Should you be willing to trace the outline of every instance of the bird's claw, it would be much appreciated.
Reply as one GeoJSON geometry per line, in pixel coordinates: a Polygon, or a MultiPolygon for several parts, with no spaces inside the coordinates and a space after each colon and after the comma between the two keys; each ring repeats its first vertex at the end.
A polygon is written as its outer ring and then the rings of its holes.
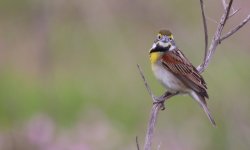
{"type": "Polygon", "coordinates": [[[153,105],[154,104],[160,104],[161,110],[165,110],[165,105],[164,104],[165,100],[162,96],[158,97],[154,96],[153,100],[154,99],[153,105]]]}
{"type": "Polygon", "coordinates": [[[161,110],[165,110],[165,108],[164,101],[157,101],[153,102],[153,105],[158,104],[160,105],[161,109],[161,110]]]}

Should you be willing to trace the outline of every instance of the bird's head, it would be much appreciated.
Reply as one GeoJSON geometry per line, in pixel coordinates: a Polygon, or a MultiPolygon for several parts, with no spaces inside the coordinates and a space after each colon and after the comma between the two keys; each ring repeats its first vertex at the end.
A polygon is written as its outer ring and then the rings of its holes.
{"type": "Polygon", "coordinates": [[[168,30],[164,30],[164,28],[162,31],[161,29],[157,35],[157,37],[153,44],[151,50],[150,48],[150,53],[157,52],[163,52],[170,51],[176,48],[176,47],[172,33],[168,30]]]}

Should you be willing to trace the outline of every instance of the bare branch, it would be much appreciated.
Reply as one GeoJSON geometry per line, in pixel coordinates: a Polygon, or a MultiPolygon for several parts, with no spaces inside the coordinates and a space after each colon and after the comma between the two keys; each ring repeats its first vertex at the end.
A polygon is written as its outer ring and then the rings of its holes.
{"type": "Polygon", "coordinates": [[[222,4],[224,8],[225,11],[227,7],[226,0],[222,0],[222,4]]]}
{"type": "MultiPolygon", "coordinates": [[[[230,14],[229,13],[229,17],[231,17],[235,15],[240,9],[236,9],[236,10],[232,7],[231,7],[233,12],[230,14]]],[[[222,4],[224,8],[225,12],[227,10],[227,6],[228,6],[226,2],[226,0],[222,0],[222,4]]]]}
{"type": "Polygon", "coordinates": [[[222,31],[225,25],[228,18],[229,14],[233,1],[234,0],[230,0],[230,1],[225,12],[224,13],[221,17],[221,18],[216,30],[211,43],[206,56],[205,61],[203,61],[203,63],[197,67],[197,69],[201,74],[208,66],[209,62],[210,62],[213,55],[218,45],[219,43],[220,45],[220,39],[222,31]]]}
{"type": "Polygon", "coordinates": [[[151,110],[149,124],[148,122],[148,127],[145,140],[144,149],[145,150],[151,150],[152,144],[153,135],[155,126],[156,125],[156,121],[158,116],[158,113],[161,107],[161,105],[159,104],[154,104],[151,110]]]}
{"type": "Polygon", "coordinates": [[[204,8],[203,0],[200,0],[200,5],[202,14],[203,24],[204,29],[205,41],[205,49],[204,60],[205,62],[207,54],[208,48],[208,33],[206,19],[205,15],[204,8]]]}
{"type": "Polygon", "coordinates": [[[224,27],[229,17],[229,13],[232,6],[233,0],[230,0],[226,10],[222,16],[221,17],[220,21],[218,25],[215,33],[212,40],[209,48],[207,54],[205,61],[200,65],[197,68],[197,70],[201,73],[207,68],[218,45],[219,43],[220,45],[221,41],[227,38],[233,34],[245,25],[250,19],[250,15],[248,15],[246,19],[245,19],[237,26],[226,34],[225,36],[221,37],[221,34],[224,27]]]}
{"type": "Polygon", "coordinates": [[[250,13],[241,23],[230,31],[225,35],[220,38],[220,41],[222,41],[234,34],[236,32],[244,26],[250,19],[250,13]]]}
{"type": "MultiPolygon", "coordinates": [[[[222,19],[224,19],[222,25],[222,30],[223,28],[226,23],[226,22],[228,19],[229,14],[233,3],[233,0],[230,0],[228,6],[226,8],[225,14],[225,18],[222,19]]],[[[223,16],[224,16],[224,15],[223,14],[223,16]]]]}
{"type": "Polygon", "coordinates": [[[139,64],[137,64],[138,69],[142,78],[144,82],[144,84],[147,90],[151,97],[153,102],[153,106],[151,110],[149,124],[148,122],[148,127],[145,140],[144,149],[145,150],[151,150],[153,135],[156,122],[159,110],[164,106],[164,102],[170,98],[178,94],[179,93],[173,93],[165,92],[162,96],[158,97],[155,97],[152,92],[149,86],[141,68],[139,64]],[[157,103],[157,101],[161,101],[161,103],[157,103]]]}
{"type": "Polygon", "coordinates": [[[149,94],[153,100],[153,103],[155,101],[154,98],[154,96],[146,80],[141,68],[139,64],[137,64],[138,69],[143,80],[146,88],[149,94]]]}
{"type": "MultiPolygon", "coordinates": [[[[148,127],[145,140],[144,146],[144,150],[151,150],[152,144],[153,135],[156,122],[158,114],[159,111],[162,106],[160,103],[155,103],[152,108],[151,110],[149,124],[148,122],[148,127]]],[[[154,103],[155,101],[155,97],[151,91],[151,90],[146,80],[142,70],[139,64],[137,64],[138,69],[142,78],[144,82],[144,84],[153,101],[154,103]]]]}
{"type": "Polygon", "coordinates": [[[136,137],[136,140],[137,150],[140,150],[138,139],[137,135],[136,137]]]}
{"type": "MultiPolygon", "coordinates": [[[[148,127],[146,137],[145,139],[144,150],[151,150],[153,135],[156,122],[159,110],[161,109],[162,105],[161,103],[154,103],[154,104],[151,110],[149,124],[148,122],[148,127]]],[[[169,94],[165,97],[165,101],[178,94],[179,93],[175,93],[173,94],[169,94]]]]}
{"type": "Polygon", "coordinates": [[[233,8],[233,12],[228,16],[231,17],[235,15],[235,14],[239,12],[240,8],[235,10],[233,8]]]}

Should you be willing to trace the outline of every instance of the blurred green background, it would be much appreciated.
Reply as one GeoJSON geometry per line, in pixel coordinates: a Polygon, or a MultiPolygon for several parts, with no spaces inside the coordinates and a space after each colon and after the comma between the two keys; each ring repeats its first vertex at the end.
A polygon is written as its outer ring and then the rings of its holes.
{"type": "MultiPolygon", "coordinates": [[[[179,0],[157,0],[153,1],[137,0],[70,0],[0,0],[0,150],[118,150],[136,149],[135,138],[137,136],[142,147],[152,104],[135,64],[140,64],[151,87],[156,95],[160,95],[164,90],[154,77],[149,64],[148,52],[159,29],[166,28],[170,29],[174,34],[177,45],[183,51],[193,64],[197,65],[203,60],[204,38],[199,2],[198,0],[183,1],[179,0]]],[[[248,150],[250,146],[250,60],[250,44],[249,40],[250,30],[250,24],[246,26],[219,46],[208,69],[203,73],[208,85],[210,98],[208,105],[219,127],[213,128],[201,108],[189,96],[177,96],[167,102],[165,111],[160,112],[155,133],[154,147],[161,143],[161,149],[182,150],[220,150],[233,150],[237,149],[248,150]]],[[[205,1],[205,9],[208,18],[209,36],[211,37],[217,25],[213,20],[218,20],[223,10],[221,2],[215,0],[205,1]]],[[[249,12],[250,1],[240,0],[235,0],[234,8],[241,8],[240,12],[229,21],[225,29],[227,31],[243,19],[249,12]]]]}

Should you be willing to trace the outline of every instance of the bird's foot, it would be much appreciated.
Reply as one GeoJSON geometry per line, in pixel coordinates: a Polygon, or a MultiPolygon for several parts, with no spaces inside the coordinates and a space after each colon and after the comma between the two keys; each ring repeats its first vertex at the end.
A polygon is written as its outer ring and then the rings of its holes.
{"type": "Polygon", "coordinates": [[[161,108],[161,110],[165,110],[165,104],[164,106],[165,98],[164,99],[165,95],[163,95],[158,97],[156,96],[153,97],[154,101],[153,104],[156,105],[154,104],[159,104],[161,108]]]}
{"type": "Polygon", "coordinates": [[[158,96],[153,96],[153,100],[154,100],[153,104],[160,104],[161,106],[161,110],[165,110],[165,107],[164,102],[171,97],[178,94],[180,92],[173,93],[166,91],[162,96],[156,97],[158,96]]]}

